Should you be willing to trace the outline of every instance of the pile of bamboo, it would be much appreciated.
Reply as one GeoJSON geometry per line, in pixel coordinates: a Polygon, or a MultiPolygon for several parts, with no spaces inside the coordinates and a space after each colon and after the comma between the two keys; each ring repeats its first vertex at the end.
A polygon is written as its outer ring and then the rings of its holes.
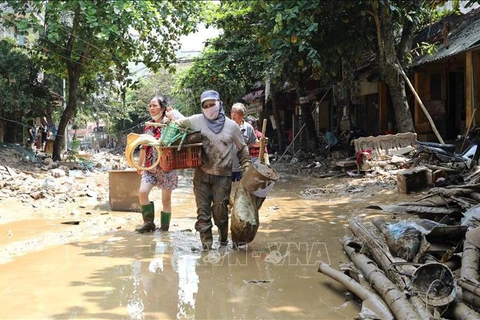
{"type": "MultiPolygon", "coordinates": [[[[364,223],[358,219],[353,219],[348,223],[354,237],[345,237],[342,241],[344,250],[351,261],[348,266],[342,265],[343,272],[336,270],[324,263],[320,264],[318,271],[341,283],[363,301],[362,308],[358,318],[372,319],[480,319],[480,287],[478,271],[480,253],[478,248],[470,242],[464,239],[466,228],[459,226],[451,230],[454,235],[449,237],[453,239],[460,239],[463,246],[463,252],[454,253],[456,248],[446,249],[440,260],[436,259],[434,254],[429,254],[428,234],[421,234],[422,243],[412,255],[404,254],[406,260],[392,254],[393,245],[387,241],[388,233],[385,222],[379,218],[372,223],[364,223]],[[416,284],[423,282],[426,289],[422,292],[416,284]],[[441,270],[438,274],[429,270],[441,270]],[[460,261],[452,257],[460,257],[460,261]],[[457,271],[455,275],[451,270],[457,271]],[[421,273],[422,268],[425,272],[421,273]]],[[[407,247],[413,243],[407,239],[405,243],[397,242],[402,246],[407,247]]],[[[440,225],[441,230],[445,232],[444,228],[440,225]]]]}

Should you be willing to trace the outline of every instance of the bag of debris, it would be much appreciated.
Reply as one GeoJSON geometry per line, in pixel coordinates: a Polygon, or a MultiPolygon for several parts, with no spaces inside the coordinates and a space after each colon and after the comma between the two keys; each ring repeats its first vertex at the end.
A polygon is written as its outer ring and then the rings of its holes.
{"type": "Polygon", "coordinates": [[[255,201],[253,201],[254,196],[251,196],[242,184],[239,184],[238,188],[236,189],[233,204],[231,218],[231,231],[232,241],[236,247],[252,242],[255,236],[259,226],[259,216],[255,201]]]}
{"type": "Polygon", "coordinates": [[[469,209],[465,212],[463,214],[463,218],[461,218],[461,225],[463,226],[467,226],[473,228],[480,226],[480,204],[469,209]]]}
{"type": "Polygon", "coordinates": [[[382,228],[382,232],[384,233],[387,244],[391,252],[397,256],[411,262],[420,249],[421,236],[429,234],[434,228],[446,225],[427,219],[409,219],[394,223],[382,228]]]}
{"type": "Polygon", "coordinates": [[[403,221],[397,223],[388,225],[385,234],[386,241],[389,248],[392,253],[396,256],[404,259],[411,262],[417,253],[420,247],[421,236],[421,232],[410,223],[403,221]]]}

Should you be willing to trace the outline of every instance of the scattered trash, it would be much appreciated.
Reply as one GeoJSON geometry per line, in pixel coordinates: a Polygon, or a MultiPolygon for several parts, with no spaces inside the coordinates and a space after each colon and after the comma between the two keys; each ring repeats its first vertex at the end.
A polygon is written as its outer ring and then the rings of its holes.
{"type": "Polygon", "coordinates": [[[251,284],[266,284],[271,283],[274,281],[272,280],[244,280],[244,283],[251,284]]]}
{"type": "Polygon", "coordinates": [[[61,224],[72,225],[79,225],[80,223],[80,221],[67,221],[65,222],[61,222],[61,224]]]}

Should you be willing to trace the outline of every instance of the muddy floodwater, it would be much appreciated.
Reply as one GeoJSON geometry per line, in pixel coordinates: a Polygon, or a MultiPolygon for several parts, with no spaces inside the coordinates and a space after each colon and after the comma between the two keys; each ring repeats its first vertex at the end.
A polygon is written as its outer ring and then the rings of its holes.
{"type": "MultiPolygon", "coordinates": [[[[360,310],[359,303],[346,293],[345,288],[317,271],[319,260],[329,263],[335,268],[346,260],[338,240],[348,233],[348,218],[355,216],[374,217],[382,212],[364,208],[370,204],[382,204],[405,200],[392,188],[379,187],[369,191],[360,185],[348,185],[356,179],[299,179],[281,177],[269,195],[260,212],[261,224],[255,240],[244,249],[234,250],[230,246],[218,248],[218,237],[214,226],[215,251],[201,252],[199,236],[193,229],[196,211],[189,179],[183,179],[180,187],[174,193],[171,231],[139,235],[131,231],[140,221],[140,213],[134,213],[135,219],[127,220],[126,224],[99,235],[84,233],[81,238],[27,252],[9,261],[0,261],[0,319],[300,319],[354,319],[360,310]]],[[[33,238],[36,233],[79,228],[75,225],[62,225],[52,218],[16,221],[0,225],[0,240],[3,243],[33,238]]],[[[150,196],[159,207],[161,196],[157,190],[150,196]]],[[[115,217],[132,213],[107,212],[115,217]]],[[[108,204],[100,210],[108,210],[108,204]]]]}

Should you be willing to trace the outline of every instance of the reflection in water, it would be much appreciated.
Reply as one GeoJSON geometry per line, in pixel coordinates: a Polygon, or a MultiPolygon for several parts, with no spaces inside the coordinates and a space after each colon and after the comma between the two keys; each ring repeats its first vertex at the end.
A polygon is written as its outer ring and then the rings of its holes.
{"type": "Polygon", "coordinates": [[[131,319],[139,320],[144,319],[144,305],[139,291],[139,287],[141,280],[141,261],[135,261],[132,265],[132,275],[131,277],[133,285],[133,290],[130,298],[127,303],[127,307],[128,313],[131,319]]]}
{"type": "Polygon", "coordinates": [[[131,265],[131,272],[130,281],[132,286],[127,305],[128,313],[131,319],[135,320],[148,318],[147,314],[152,314],[156,317],[175,319],[195,319],[195,299],[197,295],[199,279],[195,271],[197,262],[200,258],[200,254],[191,254],[190,241],[183,236],[171,231],[168,236],[161,235],[154,238],[146,238],[142,247],[151,249],[149,251],[143,250],[141,255],[131,265]],[[147,245],[148,241],[152,242],[147,245]]]}
{"type": "Polygon", "coordinates": [[[198,288],[199,278],[195,271],[196,263],[199,257],[196,257],[192,255],[181,255],[178,261],[176,270],[179,276],[178,293],[179,298],[177,319],[195,319],[195,298],[198,292],[198,288]]]}

